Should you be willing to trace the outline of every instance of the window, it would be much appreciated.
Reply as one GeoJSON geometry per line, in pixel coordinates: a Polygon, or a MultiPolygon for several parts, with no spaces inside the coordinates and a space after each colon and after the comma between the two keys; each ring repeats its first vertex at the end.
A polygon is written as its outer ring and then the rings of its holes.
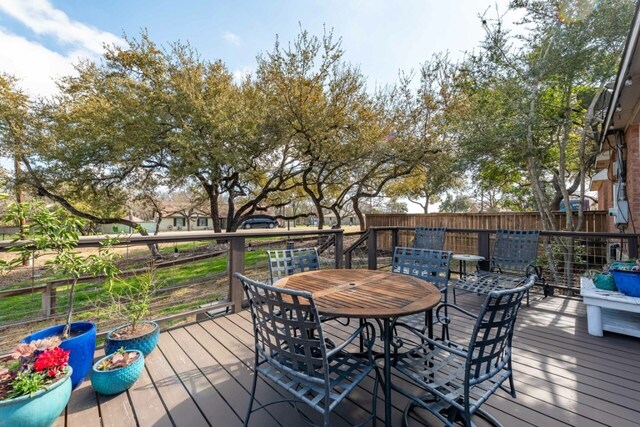
{"type": "Polygon", "coordinates": [[[173,219],[173,225],[176,227],[182,227],[186,226],[186,219],[183,217],[178,217],[173,219]]]}
{"type": "Polygon", "coordinates": [[[204,218],[201,217],[197,218],[197,226],[202,227],[207,227],[208,225],[208,218],[204,218]]]}

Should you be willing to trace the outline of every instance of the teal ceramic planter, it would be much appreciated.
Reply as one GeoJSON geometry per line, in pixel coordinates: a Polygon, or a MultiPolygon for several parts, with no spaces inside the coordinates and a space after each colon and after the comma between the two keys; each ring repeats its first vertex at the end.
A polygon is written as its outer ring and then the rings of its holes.
{"type": "Polygon", "coordinates": [[[91,382],[95,391],[104,395],[110,395],[119,393],[125,391],[135,383],[141,374],[144,368],[144,357],[141,351],[137,350],[130,350],[137,352],[139,356],[133,363],[125,367],[120,368],[108,371],[103,371],[96,369],[104,360],[111,356],[110,354],[97,361],[93,366],[91,374],[91,382]]]}
{"type": "Polygon", "coordinates": [[[47,388],[30,395],[7,400],[0,401],[0,427],[48,427],[52,425],[56,419],[62,412],[68,403],[72,389],[71,375],[73,370],[70,366],[66,376],[47,388]]]}
{"type": "Polygon", "coordinates": [[[143,321],[142,323],[152,324],[154,326],[154,330],[145,335],[138,337],[126,339],[119,339],[114,337],[114,333],[130,325],[127,325],[116,328],[108,333],[105,340],[105,354],[112,354],[122,347],[126,350],[138,350],[142,352],[145,357],[156,347],[159,337],[159,326],[156,322],[150,321],[143,321]]]}

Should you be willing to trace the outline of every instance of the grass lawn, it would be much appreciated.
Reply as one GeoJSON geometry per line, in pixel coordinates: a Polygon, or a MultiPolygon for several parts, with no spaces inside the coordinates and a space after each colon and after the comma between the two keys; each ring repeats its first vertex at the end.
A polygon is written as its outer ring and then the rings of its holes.
{"type": "MultiPolygon", "coordinates": [[[[195,261],[191,263],[170,267],[158,269],[156,275],[158,289],[177,286],[191,282],[198,282],[224,274],[227,270],[228,257],[224,255],[219,257],[195,261]]],[[[0,298],[0,325],[29,319],[40,316],[42,307],[42,294],[38,292],[27,294],[0,298]]],[[[91,283],[79,283],[76,288],[76,292],[74,304],[75,310],[90,310],[82,313],[81,317],[89,319],[96,315],[99,308],[112,302],[108,292],[108,283],[93,282],[91,283]]],[[[220,295],[209,295],[206,299],[196,298],[187,302],[178,300],[171,304],[169,312],[174,313],[187,310],[217,299],[220,295]]],[[[67,311],[69,285],[57,286],[56,313],[63,313],[67,311]]],[[[134,276],[122,279],[113,285],[112,292],[117,295],[124,294],[131,284],[135,290],[138,278],[134,276]]],[[[249,267],[266,262],[267,256],[265,251],[253,251],[245,253],[245,265],[249,267]]],[[[173,291],[166,293],[160,292],[152,298],[164,298],[173,291]]],[[[41,279],[41,283],[54,278],[54,275],[41,279]]]]}

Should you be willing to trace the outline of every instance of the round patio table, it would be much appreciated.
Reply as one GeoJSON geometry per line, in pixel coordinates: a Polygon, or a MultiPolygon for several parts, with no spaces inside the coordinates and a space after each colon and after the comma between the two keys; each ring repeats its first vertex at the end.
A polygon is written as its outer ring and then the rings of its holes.
{"type": "MultiPolygon", "coordinates": [[[[319,270],[300,273],[282,278],[274,283],[274,287],[312,292],[319,314],[338,317],[380,319],[383,326],[382,334],[384,353],[385,424],[391,426],[391,353],[390,344],[392,336],[391,321],[399,317],[424,312],[428,312],[440,302],[441,294],[437,287],[422,279],[402,274],[371,270],[359,270],[344,269],[340,270],[319,270]]],[[[430,312],[426,318],[431,319],[430,312]]]]}

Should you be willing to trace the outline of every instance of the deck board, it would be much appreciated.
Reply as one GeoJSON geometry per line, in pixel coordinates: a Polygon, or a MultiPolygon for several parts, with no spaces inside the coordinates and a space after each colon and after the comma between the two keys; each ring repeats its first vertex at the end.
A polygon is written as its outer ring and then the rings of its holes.
{"type": "MultiPolygon", "coordinates": [[[[522,309],[514,339],[514,376],[518,393],[516,400],[500,390],[483,406],[506,426],[637,426],[640,419],[640,339],[609,333],[602,337],[588,336],[584,306],[579,300],[559,297],[543,299],[536,295],[530,307],[522,309]]],[[[97,397],[87,380],[75,391],[65,412],[54,425],[81,426],[135,425],[146,426],[240,426],[244,417],[252,382],[253,342],[250,314],[246,311],[162,332],[158,349],[146,358],[144,375],[128,392],[112,397],[97,397]]],[[[368,378],[336,409],[332,420],[335,426],[346,426],[364,419],[370,408],[374,378],[368,378]]],[[[300,426],[303,422],[289,406],[278,404],[252,414],[250,426],[300,426]]],[[[287,395],[278,387],[259,378],[256,399],[259,404],[271,402],[287,395]]],[[[324,332],[333,339],[343,339],[352,333],[355,322],[347,326],[328,321],[324,332]]],[[[472,326],[469,320],[456,317],[450,331],[453,338],[461,340],[468,336],[472,326]]],[[[393,396],[393,425],[400,425],[406,398],[395,392],[393,396]]],[[[479,299],[474,295],[460,295],[459,303],[473,309],[478,307],[479,299]]],[[[429,425],[433,419],[418,410],[413,416],[412,425],[429,425]]],[[[384,422],[384,398],[380,387],[377,400],[378,423],[384,422]]],[[[301,409],[318,420],[317,416],[302,405],[301,409]]],[[[395,375],[394,380],[405,386],[411,386],[395,375]]]]}

